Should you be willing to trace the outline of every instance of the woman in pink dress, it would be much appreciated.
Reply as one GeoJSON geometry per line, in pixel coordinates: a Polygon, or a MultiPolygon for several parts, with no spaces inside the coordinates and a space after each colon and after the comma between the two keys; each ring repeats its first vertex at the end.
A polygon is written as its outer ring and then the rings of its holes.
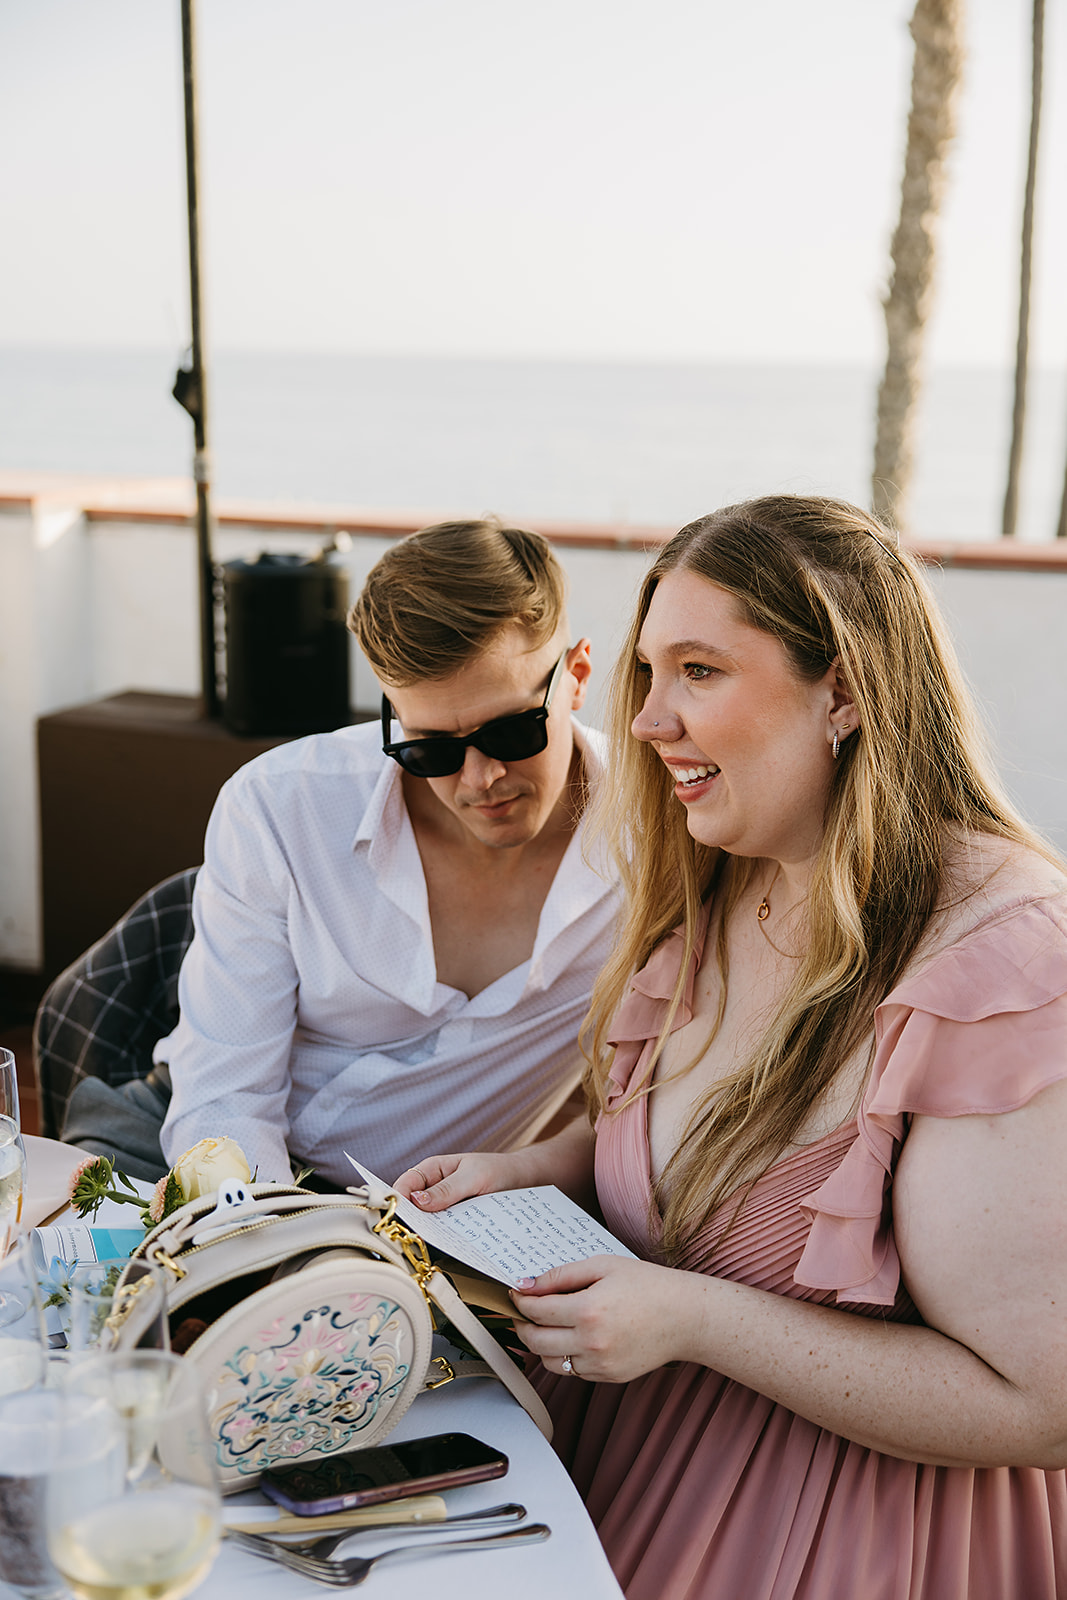
{"type": "Polygon", "coordinates": [[[1064,1600],[1067,1575],[1067,879],[1057,855],[1026,828],[987,769],[967,695],[919,568],[880,523],[842,502],[780,496],[725,509],[682,529],[650,568],[612,690],[616,766],[603,816],[628,887],[628,911],[590,1012],[587,1091],[596,1127],[581,1118],[554,1139],[513,1153],[429,1156],[397,1184],[429,1210],[490,1190],[551,1181],[592,1206],[642,1260],[599,1256],[520,1282],[513,1295],[521,1338],[542,1362],[537,1381],[556,1421],[556,1439],[630,1600],[1064,1600]]]}

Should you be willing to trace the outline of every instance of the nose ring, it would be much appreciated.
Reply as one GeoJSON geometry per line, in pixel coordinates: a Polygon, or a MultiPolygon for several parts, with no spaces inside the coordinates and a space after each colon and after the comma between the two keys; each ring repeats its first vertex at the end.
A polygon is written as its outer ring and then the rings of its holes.
{"type": "Polygon", "coordinates": [[[657,721],[653,723],[654,727],[658,727],[659,726],[659,722],[657,721]]]}

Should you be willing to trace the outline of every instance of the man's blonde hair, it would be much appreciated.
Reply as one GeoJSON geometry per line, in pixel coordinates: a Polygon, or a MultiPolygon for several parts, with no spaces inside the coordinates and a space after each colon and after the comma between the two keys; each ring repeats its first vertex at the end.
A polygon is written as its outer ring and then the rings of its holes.
{"type": "Polygon", "coordinates": [[[505,628],[514,623],[527,633],[532,651],[551,640],[565,619],[566,576],[546,540],[536,533],[491,519],[448,522],[431,525],[398,542],[375,564],[347,620],[381,683],[397,688],[452,675],[491,645],[505,628]]]}

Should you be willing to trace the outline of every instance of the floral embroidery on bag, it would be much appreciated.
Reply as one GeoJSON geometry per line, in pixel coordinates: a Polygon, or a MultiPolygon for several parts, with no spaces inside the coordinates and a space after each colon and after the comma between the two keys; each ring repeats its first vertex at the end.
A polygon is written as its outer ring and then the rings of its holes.
{"type": "Polygon", "coordinates": [[[300,1456],[311,1450],[331,1454],[341,1449],[395,1400],[409,1372],[414,1341],[410,1321],[395,1301],[361,1294],[346,1296],[342,1304],[310,1308],[283,1333],[277,1320],[227,1358],[217,1383],[220,1400],[213,1413],[220,1465],[247,1474],[261,1471],[274,1462],[300,1456]]]}

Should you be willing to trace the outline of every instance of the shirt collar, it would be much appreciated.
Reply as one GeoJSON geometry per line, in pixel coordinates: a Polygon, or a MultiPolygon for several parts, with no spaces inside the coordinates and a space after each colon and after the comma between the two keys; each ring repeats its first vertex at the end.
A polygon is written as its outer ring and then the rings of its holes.
{"type": "Polygon", "coordinates": [[[353,851],[365,850],[367,865],[381,892],[422,930],[427,946],[432,948],[427,888],[413,828],[404,799],[401,767],[383,753],[382,766],[353,839],[353,851]]]}
{"type": "Polygon", "coordinates": [[[399,764],[382,753],[382,766],[352,841],[353,850],[363,843],[373,846],[384,830],[392,839],[396,837],[406,812],[401,783],[402,772],[399,764]]]}

